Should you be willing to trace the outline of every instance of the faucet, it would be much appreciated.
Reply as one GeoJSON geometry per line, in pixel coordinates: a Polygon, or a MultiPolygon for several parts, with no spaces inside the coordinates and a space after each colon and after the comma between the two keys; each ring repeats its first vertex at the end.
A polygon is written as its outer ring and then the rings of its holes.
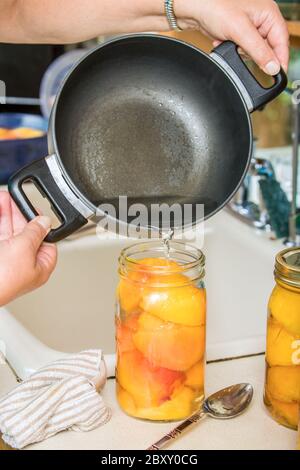
{"type": "Polygon", "coordinates": [[[262,178],[274,176],[274,168],[269,160],[253,157],[250,166],[249,170],[240,188],[228,206],[229,210],[235,214],[239,219],[256,228],[269,231],[271,230],[270,225],[269,215],[264,203],[259,184],[259,180],[262,178]]]}
{"type": "Polygon", "coordinates": [[[297,207],[298,188],[299,188],[298,184],[299,156],[299,147],[300,141],[299,137],[300,125],[300,101],[292,99],[293,112],[293,116],[294,126],[292,135],[293,145],[292,172],[292,198],[290,215],[289,220],[289,237],[284,241],[287,246],[300,246],[300,237],[297,232],[297,220],[300,214],[300,212],[297,207]]]}
{"type": "MultiPolygon", "coordinates": [[[[242,185],[228,206],[229,211],[242,221],[256,228],[270,232],[272,231],[270,215],[266,207],[262,194],[262,186],[268,178],[276,181],[274,169],[270,161],[253,156],[249,171],[242,185]]],[[[297,220],[300,215],[300,211],[297,207],[299,163],[300,123],[300,102],[293,99],[293,125],[292,138],[293,144],[292,167],[292,199],[290,204],[283,190],[280,188],[281,200],[280,198],[281,210],[284,205],[283,223],[286,217],[286,233],[288,230],[288,235],[284,241],[284,245],[291,246],[300,246],[300,236],[297,231],[297,220]]],[[[291,96],[294,90],[286,89],[291,96]]],[[[277,234],[278,238],[282,237],[277,234]]]]}

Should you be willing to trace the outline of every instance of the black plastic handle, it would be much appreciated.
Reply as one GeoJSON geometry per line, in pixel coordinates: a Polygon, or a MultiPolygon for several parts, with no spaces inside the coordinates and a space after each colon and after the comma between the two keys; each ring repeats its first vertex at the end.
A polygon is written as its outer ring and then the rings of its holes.
{"type": "Polygon", "coordinates": [[[50,171],[45,159],[42,159],[34,162],[21,170],[11,177],[8,183],[8,188],[10,193],[20,210],[27,220],[32,220],[39,214],[26,195],[23,189],[23,184],[28,181],[32,181],[42,195],[48,199],[51,204],[52,209],[60,220],[61,224],[58,228],[51,230],[45,239],[46,242],[55,243],[67,237],[83,226],[88,222],[65,197],[56,183],[50,171]]]}
{"type": "Polygon", "coordinates": [[[283,69],[274,77],[275,82],[274,85],[269,88],[263,87],[257,80],[245,64],[238,52],[238,46],[231,41],[225,41],[212,51],[222,57],[224,61],[228,64],[238,77],[246,89],[253,103],[253,111],[255,111],[274,99],[287,87],[288,81],[287,76],[283,69]]]}

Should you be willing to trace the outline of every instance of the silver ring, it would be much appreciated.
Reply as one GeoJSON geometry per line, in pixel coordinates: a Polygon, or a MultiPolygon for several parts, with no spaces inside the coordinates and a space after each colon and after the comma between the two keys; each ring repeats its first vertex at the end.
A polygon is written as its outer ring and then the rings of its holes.
{"type": "Polygon", "coordinates": [[[170,28],[173,30],[181,31],[182,29],[178,26],[177,19],[175,15],[174,8],[174,0],[164,0],[165,8],[165,12],[170,28]]]}

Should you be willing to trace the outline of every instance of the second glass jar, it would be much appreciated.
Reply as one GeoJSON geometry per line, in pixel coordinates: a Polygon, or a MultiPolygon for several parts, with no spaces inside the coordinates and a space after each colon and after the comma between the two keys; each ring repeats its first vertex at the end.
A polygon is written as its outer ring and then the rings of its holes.
{"type": "Polygon", "coordinates": [[[204,283],[205,258],[202,252],[193,246],[180,242],[169,242],[169,252],[161,241],[136,244],[126,249],[121,254],[119,261],[119,281],[116,322],[117,354],[117,396],[120,406],[128,415],[138,418],[156,421],[173,421],[185,419],[200,408],[204,398],[205,339],[206,333],[206,295],[204,283]]]}
{"type": "Polygon", "coordinates": [[[276,285],[272,293],[269,303],[266,360],[266,379],[264,400],[272,415],[279,423],[297,430],[299,413],[300,395],[300,249],[292,248],[279,253],[276,259],[275,274],[276,285]]]}

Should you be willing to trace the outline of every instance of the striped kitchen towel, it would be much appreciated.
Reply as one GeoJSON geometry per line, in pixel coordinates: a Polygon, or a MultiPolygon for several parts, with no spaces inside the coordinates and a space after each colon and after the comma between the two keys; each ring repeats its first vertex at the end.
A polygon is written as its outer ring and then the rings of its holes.
{"type": "Polygon", "coordinates": [[[70,429],[76,431],[90,431],[106,423],[111,418],[111,409],[106,406],[100,393],[106,381],[106,369],[101,350],[88,350],[57,361],[41,369],[13,390],[0,400],[0,432],[4,441],[13,448],[22,449],[28,445],[42,441],[64,430],[70,429]]]}

